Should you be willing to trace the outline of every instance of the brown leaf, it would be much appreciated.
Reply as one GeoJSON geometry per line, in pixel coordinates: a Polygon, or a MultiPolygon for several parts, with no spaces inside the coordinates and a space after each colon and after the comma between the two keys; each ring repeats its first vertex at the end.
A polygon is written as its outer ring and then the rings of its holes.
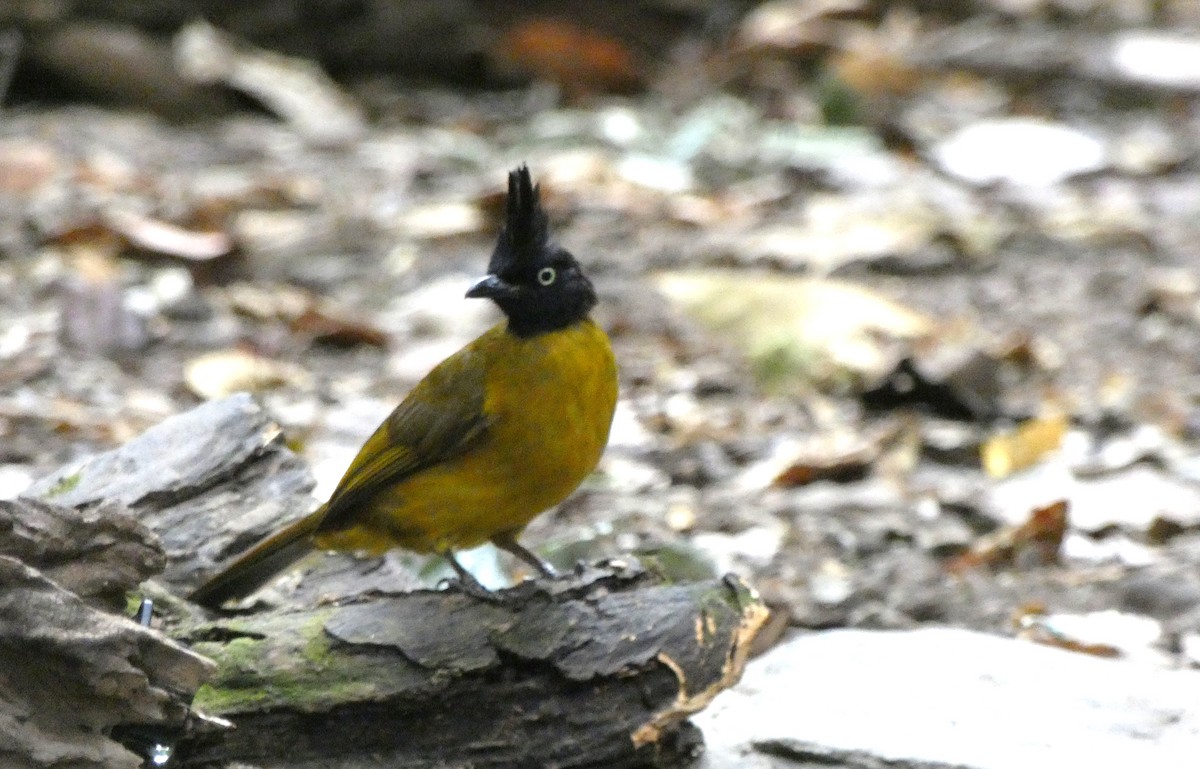
{"type": "Polygon", "coordinates": [[[389,344],[389,333],[361,317],[357,317],[333,301],[319,297],[306,290],[283,284],[267,284],[240,282],[227,286],[224,293],[232,311],[262,321],[278,321],[286,324],[291,331],[311,341],[342,347],[356,346],[360,344],[383,348],[389,344]]]}
{"type": "Polygon", "coordinates": [[[844,483],[860,480],[868,474],[872,463],[879,453],[875,446],[864,446],[857,450],[837,456],[824,457],[822,461],[802,461],[791,464],[775,477],[772,486],[789,487],[801,486],[822,480],[844,483]]]}
{"type": "Polygon", "coordinates": [[[836,38],[836,27],[831,21],[861,14],[867,10],[867,3],[861,0],[771,0],[757,5],[742,21],[737,36],[737,44],[744,49],[774,51],[797,54],[804,53],[828,44],[836,38]]]}
{"type": "Polygon", "coordinates": [[[564,20],[536,17],[518,23],[505,34],[496,50],[497,63],[539,78],[557,83],[570,95],[583,95],[596,92],[628,92],[641,86],[642,75],[633,55],[620,41],[564,20]]]}
{"type": "Polygon", "coordinates": [[[366,322],[346,316],[340,312],[314,303],[290,323],[292,331],[308,336],[314,341],[338,347],[350,347],[360,345],[366,345],[381,348],[388,347],[389,335],[383,330],[366,322]]]}
{"type": "MultiPolygon", "coordinates": [[[[1086,617],[1067,617],[1050,615],[1042,603],[1030,603],[1021,607],[1013,614],[1013,624],[1017,631],[1017,638],[1070,651],[1108,658],[1123,657],[1123,652],[1120,647],[1102,640],[1092,640],[1074,636],[1069,629],[1062,626],[1064,619],[1082,619],[1086,617]]],[[[1148,617],[1139,617],[1143,622],[1154,622],[1148,617]]],[[[1079,631],[1078,623],[1074,623],[1079,631]]]]}
{"type": "Polygon", "coordinates": [[[984,566],[1012,565],[1020,562],[1028,554],[1032,554],[1037,563],[1048,564],[1057,562],[1068,524],[1068,501],[1063,499],[1041,508],[1034,509],[1027,521],[1019,526],[1006,528],[982,538],[969,551],[958,556],[947,563],[946,568],[953,575],[984,566]]]}

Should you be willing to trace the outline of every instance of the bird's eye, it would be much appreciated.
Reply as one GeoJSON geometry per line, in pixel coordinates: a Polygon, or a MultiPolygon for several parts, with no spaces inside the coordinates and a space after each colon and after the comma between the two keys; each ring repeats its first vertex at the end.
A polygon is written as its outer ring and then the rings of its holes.
{"type": "Polygon", "coordinates": [[[537,274],[537,279],[540,284],[544,286],[549,286],[556,280],[556,270],[551,267],[543,267],[537,274]]]}

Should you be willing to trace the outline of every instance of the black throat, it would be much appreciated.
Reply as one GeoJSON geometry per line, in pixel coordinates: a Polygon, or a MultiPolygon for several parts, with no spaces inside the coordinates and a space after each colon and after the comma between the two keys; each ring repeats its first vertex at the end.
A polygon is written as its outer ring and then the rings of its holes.
{"type": "Polygon", "coordinates": [[[508,320],[507,331],[523,339],[566,329],[588,320],[590,309],[597,303],[594,293],[589,292],[588,296],[576,297],[556,297],[547,301],[524,302],[520,301],[498,303],[508,320]]]}

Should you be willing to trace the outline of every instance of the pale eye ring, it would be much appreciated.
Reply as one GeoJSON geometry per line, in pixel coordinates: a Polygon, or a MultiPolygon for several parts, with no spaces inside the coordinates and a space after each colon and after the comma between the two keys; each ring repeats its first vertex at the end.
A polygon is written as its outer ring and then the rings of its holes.
{"type": "Polygon", "coordinates": [[[540,284],[544,286],[550,286],[556,279],[556,270],[552,267],[543,267],[537,274],[537,279],[540,284]]]}

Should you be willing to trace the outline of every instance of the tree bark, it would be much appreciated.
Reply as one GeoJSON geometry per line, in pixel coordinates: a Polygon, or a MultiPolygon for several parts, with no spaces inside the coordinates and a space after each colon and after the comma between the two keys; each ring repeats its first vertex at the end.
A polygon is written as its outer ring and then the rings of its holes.
{"type": "Polygon", "coordinates": [[[381,765],[411,769],[451,766],[492,767],[619,767],[679,765],[693,755],[701,740],[685,720],[739,678],[752,639],[765,617],[765,609],[737,579],[685,585],[659,585],[645,573],[628,568],[592,570],[568,579],[524,583],[487,601],[454,591],[421,591],[296,611],[280,611],[199,623],[179,630],[179,637],[218,662],[218,675],[198,692],[196,706],[237,723],[236,731],[181,744],[186,766],[207,766],[233,760],[270,764],[286,752],[288,767],[353,767],[381,765]]]}
{"type": "Polygon", "coordinates": [[[162,565],[162,554],[147,531],[115,506],[82,512],[34,502],[0,502],[0,765],[6,768],[137,769],[144,759],[136,740],[121,741],[112,737],[139,727],[166,735],[189,728],[188,705],[201,682],[214,671],[215,664],[153,630],[99,607],[113,607],[113,596],[120,596],[162,565]]]}
{"type": "Polygon", "coordinates": [[[86,714],[85,742],[73,766],[135,766],[113,734],[132,746],[174,745],[174,767],[210,767],[243,761],[267,767],[355,769],[362,767],[627,767],[681,765],[699,749],[702,738],[686,719],[737,680],[766,611],[753,591],[734,577],[687,584],[664,584],[634,564],[612,563],[558,579],[527,582],[488,597],[452,589],[406,591],[412,577],[365,562],[331,559],[307,572],[288,606],[233,616],[214,616],[178,597],[270,530],[312,508],[310,476],[264,411],[249,396],[233,396],[167,420],[114,451],[72,465],[35,484],[31,492],[55,503],[28,501],[0,523],[0,586],[12,586],[0,599],[0,733],[15,733],[13,767],[58,767],[44,749],[43,730],[60,742],[76,736],[63,713],[20,723],[21,713],[37,709],[13,692],[34,692],[42,709],[50,708],[56,688],[66,688],[70,711],[86,714]],[[109,608],[160,567],[160,580],[141,583],[140,593],[154,598],[167,635],[89,606],[84,598],[109,608]],[[53,638],[65,638],[51,655],[35,649],[53,638]]]}

